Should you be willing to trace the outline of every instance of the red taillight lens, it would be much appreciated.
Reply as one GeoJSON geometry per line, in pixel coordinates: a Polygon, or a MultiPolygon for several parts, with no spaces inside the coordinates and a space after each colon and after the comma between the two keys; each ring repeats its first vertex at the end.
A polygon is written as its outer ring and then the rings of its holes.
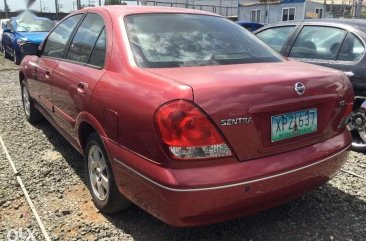
{"type": "Polygon", "coordinates": [[[155,121],[161,136],[163,143],[167,145],[173,157],[180,159],[211,158],[216,157],[230,156],[231,152],[224,140],[215,127],[199,109],[190,102],[181,100],[168,103],[160,107],[157,111],[155,117],[155,121]]]}
{"type": "Polygon", "coordinates": [[[353,108],[353,103],[345,103],[342,107],[341,111],[342,111],[340,124],[339,124],[338,128],[343,128],[348,125],[353,108]]]}

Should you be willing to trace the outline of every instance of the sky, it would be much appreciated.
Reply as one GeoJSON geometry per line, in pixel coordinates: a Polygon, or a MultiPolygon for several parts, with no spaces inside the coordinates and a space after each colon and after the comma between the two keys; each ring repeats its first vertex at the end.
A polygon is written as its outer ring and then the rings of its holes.
{"type": "MultiPolygon", "coordinates": [[[[36,2],[32,5],[31,9],[38,11],[40,10],[40,6],[42,5],[42,7],[43,11],[48,12],[55,12],[55,0],[36,0],[36,2]]],[[[70,12],[74,10],[72,9],[76,10],[76,0],[57,0],[60,5],[60,11],[65,12],[70,12]]],[[[12,12],[13,11],[22,10],[26,8],[26,0],[7,0],[7,2],[12,12]]],[[[90,2],[92,4],[98,5],[99,4],[99,0],[81,0],[81,3],[86,5],[90,2]]],[[[0,9],[4,11],[4,0],[0,0],[0,9]]],[[[104,0],[101,0],[102,4],[104,4],[104,0]]]]}
{"type": "MultiPolygon", "coordinates": [[[[40,10],[40,6],[42,6],[42,10],[45,12],[55,12],[55,0],[36,0],[36,2],[32,5],[31,9],[38,11],[40,10]]],[[[74,10],[76,10],[76,0],[58,0],[58,2],[60,6],[60,11],[63,12],[70,12],[74,10]]],[[[12,11],[23,10],[26,8],[26,0],[7,0],[7,2],[9,6],[12,11]]],[[[83,4],[88,5],[89,1],[92,4],[98,5],[99,4],[99,0],[81,0],[82,5],[83,4]]],[[[0,9],[4,11],[4,0],[0,0],[0,9]]],[[[340,3],[343,1],[341,0],[334,0],[335,3],[340,3]]],[[[103,6],[105,0],[101,0],[103,6]]],[[[319,1],[324,2],[324,0],[316,0],[314,1],[319,1]]],[[[331,0],[327,0],[327,2],[331,3],[331,0]]],[[[171,1],[174,2],[174,0],[171,1]]]]}

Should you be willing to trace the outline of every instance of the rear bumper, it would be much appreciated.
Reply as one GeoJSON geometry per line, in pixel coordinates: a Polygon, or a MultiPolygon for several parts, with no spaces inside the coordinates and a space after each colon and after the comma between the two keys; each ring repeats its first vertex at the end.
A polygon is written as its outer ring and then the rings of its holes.
{"type": "Polygon", "coordinates": [[[351,138],[348,132],[344,131],[343,133],[335,137],[317,144],[289,152],[245,162],[236,162],[214,168],[214,172],[210,167],[206,167],[183,170],[175,170],[158,167],[151,168],[151,172],[154,176],[144,174],[124,162],[120,161],[127,157],[125,151],[120,148],[110,144],[113,160],[112,164],[119,189],[125,196],[157,218],[173,226],[193,226],[214,223],[257,212],[289,201],[300,196],[325,183],[336,174],[346,160],[348,155],[347,150],[351,142],[351,138]]]}

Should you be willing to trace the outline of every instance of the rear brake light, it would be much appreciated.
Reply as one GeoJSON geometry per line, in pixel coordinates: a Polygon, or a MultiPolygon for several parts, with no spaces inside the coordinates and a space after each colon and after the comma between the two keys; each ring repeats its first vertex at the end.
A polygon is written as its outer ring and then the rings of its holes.
{"type": "Polygon", "coordinates": [[[191,159],[214,158],[230,156],[232,155],[231,151],[218,131],[215,127],[202,111],[192,103],[184,100],[170,102],[160,107],[155,114],[155,122],[161,138],[163,142],[168,148],[172,156],[177,159],[191,159]]]}
{"type": "Polygon", "coordinates": [[[350,120],[351,114],[353,110],[353,103],[344,103],[343,101],[343,106],[341,101],[341,103],[341,120],[339,125],[338,128],[342,128],[348,125],[348,124],[350,120]]]}

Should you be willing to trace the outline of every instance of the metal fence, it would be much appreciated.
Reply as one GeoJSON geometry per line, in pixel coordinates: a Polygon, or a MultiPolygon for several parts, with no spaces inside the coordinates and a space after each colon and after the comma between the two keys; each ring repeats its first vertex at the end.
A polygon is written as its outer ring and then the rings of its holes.
{"type": "Polygon", "coordinates": [[[151,1],[147,0],[149,1],[146,1],[146,5],[155,6],[163,6],[172,7],[185,8],[196,9],[210,12],[218,14],[226,17],[231,16],[236,16],[237,14],[238,8],[236,7],[221,6],[211,5],[194,4],[184,3],[167,2],[151,1]]]}

